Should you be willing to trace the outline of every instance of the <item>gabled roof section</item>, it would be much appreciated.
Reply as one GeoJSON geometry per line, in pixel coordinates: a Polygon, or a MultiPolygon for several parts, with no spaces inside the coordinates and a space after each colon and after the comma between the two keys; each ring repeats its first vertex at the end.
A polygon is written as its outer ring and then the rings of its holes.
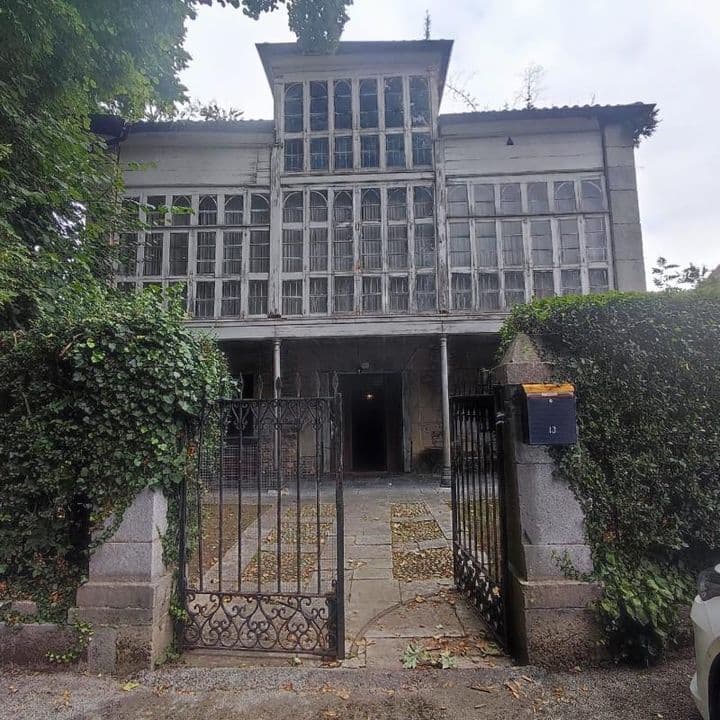
{"type": "Polygon", "coordinates": [[[427,56],[427,65],[434,64],[439,67],[439,96],[442,97],[453,44],[453,40],[413,40],[411,41],[350,41],[340,42],[333,54],[323,55],[303,54],[296,43],[260,43],[256,44],[268,81],[272,87],[276,74],[284,68],[308,66],[307,70],[332,67],[333,63],[346,66],[354,57],[360,62],[364,59],[368,64],[377,63],[380,55],[394,55],[400,61],[427,56]]]}
{"type": "Polygon", "coordinates": [[[440,127],[477,122],[483,122],[569,118],[587,118],[596,119],[602,123],[614,123],[627,125],[633,132],[633,137],[637,145],[642,137],[649,137],[654,131],[658,122],[656,105],[637,102],[628,104],[603,105],[560,106],[541,108],[529,108],[505,110],[488,110],[462,113],[442,114],[438,117],[440,127]]]}
{"type": "Polygon", "coordinates": [[[239,133],[272,133],[274,129],[274,120],[256,120],[191,120],[169,121],[140,121],[129,124],[130,134],[156,132],[216,132],[239,133]]]}

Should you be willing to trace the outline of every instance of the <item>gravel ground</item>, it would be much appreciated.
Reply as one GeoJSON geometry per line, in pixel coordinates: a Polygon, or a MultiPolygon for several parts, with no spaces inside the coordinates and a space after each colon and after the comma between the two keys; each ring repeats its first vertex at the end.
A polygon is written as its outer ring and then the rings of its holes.
{"type": "Polygon", "coordinates": [[[121,679],[93,676],[78,671],[32,672],[3,668],[0,677],[0,718],[72,720],[208,720],[281,720],[444,720],[538,718],[553,720],[633,720],[641,718],[664,718],[668,720],[699,720],[687,688],[694,666],[689,649],[658,667],[643,671],[619,667],[557,673],[531,668],[504,668],[473,670],[374,671],[311,667],[203,668],[176,666],[121,679]]]}

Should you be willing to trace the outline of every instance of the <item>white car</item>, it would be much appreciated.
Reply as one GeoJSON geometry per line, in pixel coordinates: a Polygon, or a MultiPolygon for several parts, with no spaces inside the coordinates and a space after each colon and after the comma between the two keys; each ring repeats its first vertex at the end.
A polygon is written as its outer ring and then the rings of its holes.
{"type": "Polygon", "coordinates": [[[694,627],[696,666],[696,673],[692,679],[690,688],[696,704],[704,720],[720,720],[720,563],[713,568],[703,571],[698,578],[698,593],[693,604],[691,615],[694,627]]]}

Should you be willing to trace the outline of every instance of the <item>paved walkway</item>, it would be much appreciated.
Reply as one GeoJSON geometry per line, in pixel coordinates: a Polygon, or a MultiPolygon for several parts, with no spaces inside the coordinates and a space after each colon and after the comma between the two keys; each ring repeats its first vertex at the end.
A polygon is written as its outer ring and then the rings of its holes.
{"type": "Polygon", "coordinates": [[[459,666],[491,666],[505,661],[476,612],[452,590],[451,514],[449,489],[440,488],[436,477],[397,477],[350,476],[345,483],[346,631],[346,650],[350,657],[343,665],[373,668],[400,668],[403,653],[409,644],[419,644],[435,656],[444,651],[450,652],[459,666]]]}

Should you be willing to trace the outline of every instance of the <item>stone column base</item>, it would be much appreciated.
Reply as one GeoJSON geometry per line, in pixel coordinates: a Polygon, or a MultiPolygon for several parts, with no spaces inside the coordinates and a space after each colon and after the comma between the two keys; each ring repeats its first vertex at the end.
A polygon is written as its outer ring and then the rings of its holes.
{"type": "Polygon", "coordinates": [[[143,669],[153,669],[172,641],[173,625],[169,612],[173,581],[169,573],[156,580],[145,583],[128,583],[109,581],[89,581],[77,591],[77,606],[69,611],[69,620],[89,623],[94,630],[88,648],[88,670],[93,673],[124,674],[143,669]]]}
{"type": "Polygon", "coordinates": [[[553,579],[527,580],[516,577],[511,572],[511,603],[513,638],[516,644],[512,651],[521,662],[547,667],[563,668],[598,661],[604,655],[601,643],[601,630],[591,604],[603,596],[601,583],[553,579]]]}

